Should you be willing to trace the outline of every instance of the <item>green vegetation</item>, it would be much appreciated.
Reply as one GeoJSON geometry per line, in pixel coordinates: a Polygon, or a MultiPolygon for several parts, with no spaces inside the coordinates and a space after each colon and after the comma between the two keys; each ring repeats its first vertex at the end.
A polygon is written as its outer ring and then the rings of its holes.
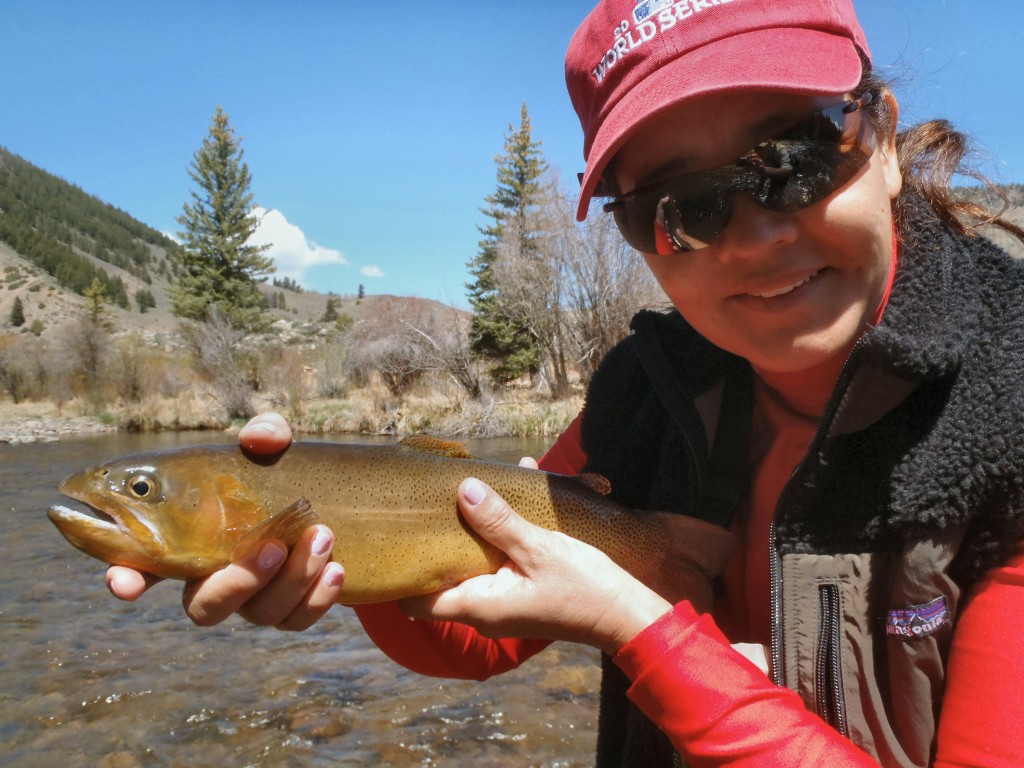
{"type": "Polygon", "coordinates": [[[140,314],[145,314],[150,309],[156,307],[156,301],[151,291],[147,289],[141,289],[135,292],[134,298],[140,314]]]}
{"type": "Polygon", "coordinates": [[[10,324],[15,327],[21,327],[26,321],[23,304],[20,297],[15,297],[9,317],[10,324]]]}
{"type": "Polygon", "coordinates": [[[297,293],[302,293],[304,290],[298,282],[286,276],[281,278],[273,278],[272,284],[274,287],[278,287],[297,293]]]}
{"type": "Polygon", "coordinates": [[[524,375],[536,373],[541,363],[541,349],[528,326],[510,316],[503,305],[503,298],[495,277],[495,267],[504,229],[511,227],[519,234],[517,245],[523,255],[532,251],[532,234],[525,225],[528,213],[535,204],[540,190],[540,179],[548,168],[540,149],[540,143],[532,140],[530,119],[524,102],[521,109],[520,127],[516,131],[510,123],[504,142],[505,153],[496,158],[498,186],[496,192],[485,199],[488,205],[482,212],[493,221],[480,229],[483,237],[479,244],[479,252],[468,264],[475,281],[467,286],[473,313],[471,333],[471,349],[474,355],[490,363],[489,374],[498,383],[507,384],[524,375]]]}
{"type": "Polygon", "coordinates": [[[177,250],[175,244],[163,235],[133,219],[126,213],[89,195],[79,188],[32,165],[16,155],[0,147],[0,238],[25,259],[56,279],[61,286],[81,295],[96,279],[100,281],[109,297],[122,308],[129,308],[127,289],[122,280],[111,275],[88,258],[87,254],[149,282],[153,256],[149,246],[155,246],[172,253],[177,250]]]}
{"type": "Polygon", "coordinates": [[[173,314],[194,320],[209,321],[217,315],[224,315],[234,327],[245,330],[258,330],[266,327],[267,319],[263,311],[266,299],[257,284],[274,271],[272,260],[263,255],[268,246],[247,243],[259,224],[253,213],[255,207],[250,189],[251,176],[241,144],[222,109],[218,105],[207,135],[194,156],[188,172],[198,188],[191,191],[191,203],[186,203],[177,221],[184,228],[180,233],[183,243],[183,272],[170,294],[173,314]]]}

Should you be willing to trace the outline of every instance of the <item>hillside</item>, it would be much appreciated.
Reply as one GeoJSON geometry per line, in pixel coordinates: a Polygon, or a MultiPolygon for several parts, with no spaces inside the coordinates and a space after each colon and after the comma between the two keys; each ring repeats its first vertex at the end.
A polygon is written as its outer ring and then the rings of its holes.
{"type": "MultiPolygon", "coordinates": [[[[44,339],[55,335],[62,326],[79,318],[86,302],[81,293],[98,277],[115,301],[111,308],[115,325],[119,330],[137,330],[150,336],[174,331],[179,321],[169,313],[168,290],[179,268],[178,246],[166,236],[60,178],[42,170],[0,147],[0,330],[14,330],[8,322],[16,296],[21,300],[25,317],[24,331],[34,327],[44,339]],[[142,292],[151,296],[155,306],[141,313],[137,297],[142,292]]],[[[278,328],[300,326],[323,317],[329,295],[270,284],[264,288],[272,308],[267,311],[280,322],[278,328]]],[[[360,302],[353,296],[335,298],[337,312],[358,320],[382,301],[394,301],[394,297],[368,296],[360,302]]],[[[410,304],[431,303],[425,300],[407,299],[410,304]]]]}

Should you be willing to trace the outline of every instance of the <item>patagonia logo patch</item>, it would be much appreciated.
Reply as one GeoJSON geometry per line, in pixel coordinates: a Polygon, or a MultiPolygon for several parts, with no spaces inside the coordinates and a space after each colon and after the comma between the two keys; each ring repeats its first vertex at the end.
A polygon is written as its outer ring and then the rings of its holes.
{"type": "Polygon", "coordinates": [[[886,629],[887,635],[911,639],[929,637],[951,621],[946,597],[939,597],[928,603],[890,611],[888,615],[886,629]]]}

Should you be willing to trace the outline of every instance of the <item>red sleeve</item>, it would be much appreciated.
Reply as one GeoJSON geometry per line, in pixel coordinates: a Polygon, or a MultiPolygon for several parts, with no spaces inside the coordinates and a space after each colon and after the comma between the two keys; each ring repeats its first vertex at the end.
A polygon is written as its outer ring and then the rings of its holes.
{"type": "MultiPolygon", "coordinates": [[[[639,707],[671,737],[677,749],[695,765],[876,765],[871,759],[805,709],[796,693],[771,683],[759,670],[733,651],[710,617],[697,615],[688,603],[682,603],[624,647],[614,660],[634,682],[629,694],[639,707]]],[[[952,641],[934,768],[972,765],[985,768],[1020,766],[1024,750],[1024,711],[1019,694],[1024,688],[1024,635],[1017,631],[1018,618],[1024,614],[1024,544],[1006,565],[989,572],[976,584],[959,617],[952,641]]]]}
{"type": "MultiPolygon", "coordinates": [[[[355,607],[355,611],[368,635],[380,649],[396,662],[415,672],[430,676],[481,680],[514,668],[549,645],[549,641],[486,638],[467,625],[451,622],[433,622],[408,618],[394,602],[355,607]]],[[[542,469],[561,474],[578,474],[587,461],[580,444],[579,415],[538,462],[542,469]]]]}
{"type": "Polygon", "coordinates": [[[539,467],[546,471],[559,474],[575,476],[581,473],[587,461],[587,457],[582,448],[581,429],[581,423],[582,413],[579,413],[539,461],[539,467]]]}
{"type": "Polygon", "coordinates": [[[417,673],[437,677],[481,680],[514,668],[549,645],[549,641],[514,639],[493,639],[484,637],[471,627],[456,622],[437,622],[408,618],[395,603],[389,602],[355,607],[356,613],[368,635],[378,647],[394,661],[417,673]]]}
{"type": "Polygon", "coordinates": [[[1024,752],[1024,706],[1021,702],[1021,692],[1024,688],[1024,635],[1019,628],[1024,612],[1024,544],[1008,563],[987,573],[974,587],[960,614],[951,645],[946,689],[940,723],[936,766],[1020,766],[1024,752]]]}
{"type": "Polygon", "coordinates": [[[614,660],[634,682],[628,695],[655,724],[668,734],[676,749],[694,766],[838,766],[877,766],[876,762],[807,710],[796,692],[773,684],[761,670],[734,651],[708,615],[698,615],[690,604],[684,601],[625,646],[614,660]]]}

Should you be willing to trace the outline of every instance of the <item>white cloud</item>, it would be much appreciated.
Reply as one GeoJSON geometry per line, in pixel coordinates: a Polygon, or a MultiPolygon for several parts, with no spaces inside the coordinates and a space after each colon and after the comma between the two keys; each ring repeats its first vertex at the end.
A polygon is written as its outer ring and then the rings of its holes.
{"type": "Polygon", "coordinates": [[[281,212],[273,209],[268,210],[257,206],[254,210],[254,215],[260,219],[259,226],[248,242],[255,245],[268,244],[272,246],[265,252],[273,261],[277,269],[275,277],[288,277],[302,284],[305,271],[311,267],[330,264],[345,265],[349,263],[340,251],[324,247],[308,240],[302,230],[289,222],[281,212]]]}
{"type": "Polygon", "coordinates": [[[367,266],[360,269],[360,273],[365,276],[371,278],[382,278],[386,277],[386,273],[376,266],[367,266]]]}

